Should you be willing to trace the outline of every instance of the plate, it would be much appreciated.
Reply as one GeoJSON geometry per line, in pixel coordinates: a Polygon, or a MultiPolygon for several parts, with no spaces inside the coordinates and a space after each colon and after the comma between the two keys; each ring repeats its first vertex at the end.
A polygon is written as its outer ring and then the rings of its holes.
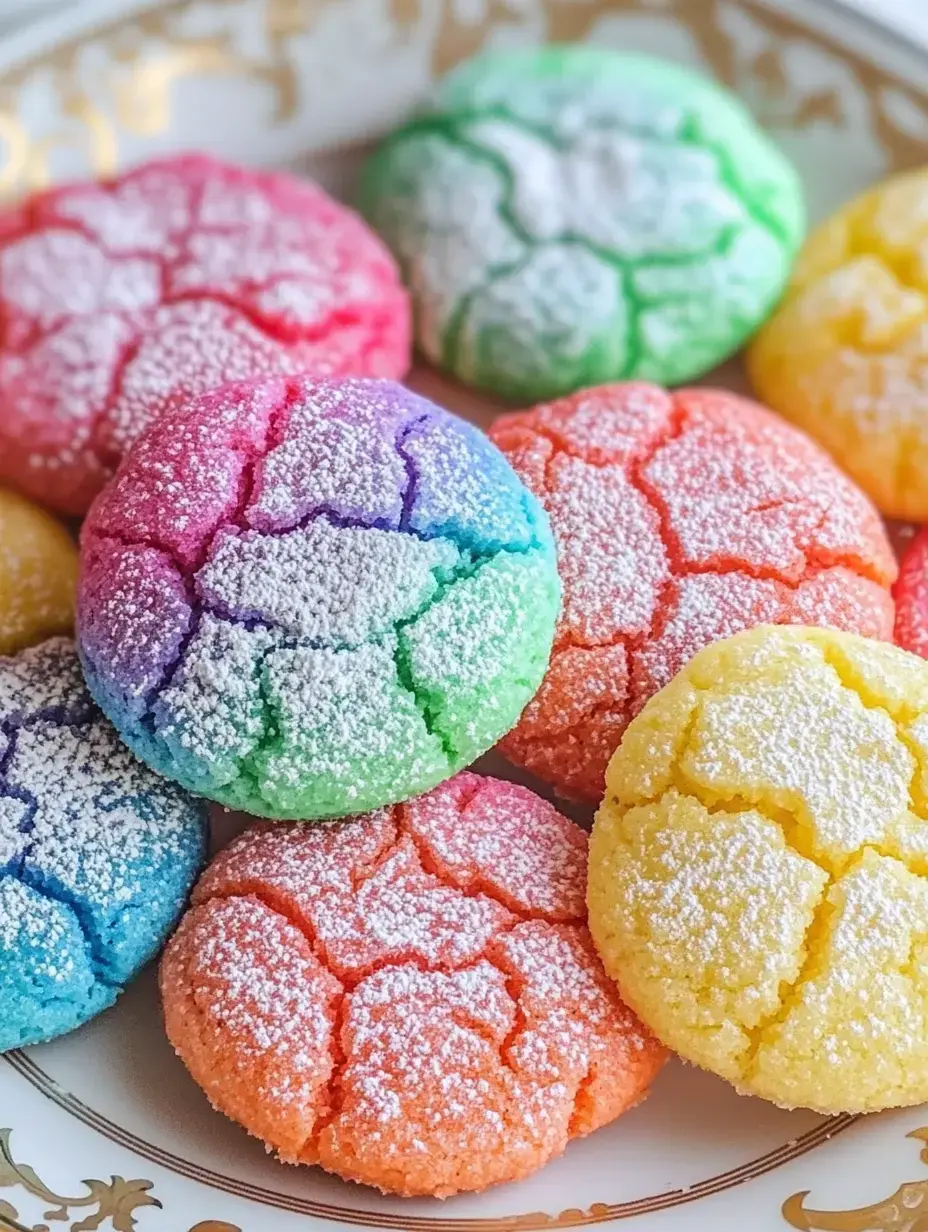
{"type": "MultiPolygon", "coordinates": [[[[802,170],[813,215],[820,215],[875,178],[923,161],[928,130],[928,54],[829,0],[180,0],[144,5],[86,0],[4,42],[0,54],[0,192],[12,196],[63,178],[108,172],[163,150],[198,147],[247,162],[293,167],[345,194],[372,139],[404,117],[435,78],[484,46],[581,39],[648,51],[695,65],[735,87],[802,170]]],[[[80,1232],[275,1232],[359,1228],[430,1232],[508,1232],[614,1224],[641,1232],[785,1232],[789,1227],[814,1232],[911,1232],[928,1226],[928,1107],[862,1119],[787,1112],[736,1094],[720,1080],[674,1062],[666,1068],[645,1105],[581,1143],[531,1180],[444,1202],[390,1199],[311,1169],[286,1167],[210,1108],[172,1053],[162,1033],[153,972],[149,972],[105,1015],[65,1040],[0,1057],[0,1227],[39,1232],[55,1227],[80,1232]]],[[[485,426],[496,408],[432,372],[418,370],[415,385],[485,426]]],[[[241,822],[217,812],[212,841],[221,846],[241,822]]],[[[735,387],[741,380],[737,361],[713,379],[735,387]]]]}

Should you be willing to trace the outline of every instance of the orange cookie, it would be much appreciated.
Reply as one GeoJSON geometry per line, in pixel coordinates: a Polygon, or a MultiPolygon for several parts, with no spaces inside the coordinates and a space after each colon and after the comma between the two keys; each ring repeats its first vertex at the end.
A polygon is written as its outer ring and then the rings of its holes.
{"type": "Polygon", "coordinates": [[[549,670],[539,691],[501,747],[508,757],[549,782],[563,795],[597,803],[603,795],[605,768],[632,716],[705,645],[762,623],[826,626],[887,640],[892,638],[893,606],[889,588],[897,573],[894,556],[876,509],[811,439],[754,403],[723,391],[694,389],[668,393],[651,384],[631,383],[599,387],[498,420],[490,435],[547,509],[555,534],[565,599],[549,670]]]}
{"type": "Polygon", "coordinates": [[[192,906],[163,958],[161,981],[167,1030],[174,1047],[212,1102],[289,1162],[318,1164],[335,1174],[402,1195],[445,1196],[527,1176],[561,1152],[568,1141],[610,1122],[642,1098],[666,1055],[618,998],[591,946],[585,907],[587,836],[546,802],[521,787],[465,772],[418,800],[323,828],[294,824],[256,825],[220,854],[199,883],[192,906]]]}

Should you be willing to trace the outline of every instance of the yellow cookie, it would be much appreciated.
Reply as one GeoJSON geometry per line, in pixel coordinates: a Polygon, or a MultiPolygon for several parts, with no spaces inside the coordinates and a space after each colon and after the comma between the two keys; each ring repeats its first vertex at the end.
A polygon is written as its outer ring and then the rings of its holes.
{"type": "Polygon", "coordinates": [[[797,627],[762,626],[704,649],[634,719],[608,768],[606,797],[595,824],[590,850],[589,923],[599,951],[623,998],[667,1046],[747,1091],[785,1106],[812,1107],[823,1112],[864,1111],[928,1101],[928,662],[888,645],[840,633],[797,627]]]}
{"type": "Polygon", "coordinates": [[[74,541],[62,525],[43,510],[14,492],[0,488],[0,654],[11,654],[55,634],[70,632],[73,622],[78,553],[74,541]]]}
{"type": "Polygon", "coordinates": [[[748,353],[748,369],[755,388],[764,401],[819,440],[888,516],[920,521],[928,520],[928,168],[889,179],[846,205],[811,235],[797,264],[783,305],[756,337],[748,353]]]}

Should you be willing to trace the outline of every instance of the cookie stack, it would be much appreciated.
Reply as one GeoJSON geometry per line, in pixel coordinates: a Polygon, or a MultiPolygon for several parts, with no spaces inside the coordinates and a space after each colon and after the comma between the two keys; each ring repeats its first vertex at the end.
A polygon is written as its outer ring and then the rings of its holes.
{"type": "Polygon", "coordinates": [[[461,67],[370,160],[359,192],[364,221],[308,182],[187,155],[147,164],[109,182],[50,189],[0,218],[0,477],[15,491],[0,492],[0,958],[1,1050],[51,1039],[97,1015],[159,950],[167,1036],[207,1098],[280,1156],[400,1195],[449,1195],[523,1177],[640,1102],[671,1049],[747,1091],[789,1107],[861,1111],[928,1100],[928,662],[889,644],[928,649],[928,538],[916,539],[900,575],[881,515],[925,518],[927,276],[922,255],[928,176],[881,186],[831,220],[808,244],[787,286],[805,225],[795,172],[732,96],[673,65],[576,46],[491,54],[461,67]],[[424,356],[468,384],[516,404],[487,434],[405,387],[413,336],[424,356]],[[600,807],[591,838],[537,792],[469,769],[494,745],[547,796],[600,807]],[[759,328],[748,366],[771,410],[725,389],[680,388],[738,350],[759,328]],[[256,819],[204,869],[209,802],[256,819]],[[31,500],[81,521],[75,642],[70,640],[77,553],[66,530],[31,500]]]}

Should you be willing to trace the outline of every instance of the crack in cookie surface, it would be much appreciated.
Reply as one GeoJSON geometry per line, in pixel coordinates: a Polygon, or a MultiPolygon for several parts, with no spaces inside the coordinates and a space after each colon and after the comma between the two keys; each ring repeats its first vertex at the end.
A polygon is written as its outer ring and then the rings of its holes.
{"type": "Polygon", "coordinates": [[[14,659],[0,659],[0,705],[3,752],[0,774],[0,964],[7,1000],[0,1050],[38,1041],[74,1028],[113,1001],[126,983],[157,951],[180,912],[205,854],[205,813],[179,789],[157,777],[132,756],[92,702],[82,678],[73,642],[54,638],[14,659]]]}
{"type": "Polygon", "coordinates": [[[256,827],[235,841],[208,869],[162,967],[162,987],[169,1032],[187,1066],[217,1105],[283,1155],[392,1192],[449,1194],[525,1175],[562,1150],[568,1139],[609,1121],[642,1097],[663,1059],[662,1051],[639,1027],[606,982],[585,928],[586,838],[579,829],[526,789],[465,773],[412,802],[323,829],[281,825],[256,827]]]}
{"type": "Polygon", "coordinates": [[[416,300],[418,339],[425,353],[471,383],[520,400],[554,396],[608,380],[640,378],[679,382],[713,366],[763,318],[785,280],[802,230],[802,208],[796,178],[737,104],[699,79],[659,63],[581,47],[484,56],[443,82],[423,112],[385,142],[367,168],[362,190],[365,212],[392,246],[416,300]]]}
{"type": "Polygon", "coordinates": [[[591,929],[610,972],[621,977],[624,996],[667,1044],[745,1089],[787,1106],[809,1106],[826,1112],[870,1110],[924,1099],[924,990],[919,960],[928,926],[928,820],[923,793],[928,675],[911,656],[886,645],[827,630],[767,628],[744,633],[704,650],[634,720],[607,776],[608,794],[597,821],[591,848],[591,929]],[[635,759],[651,753],[645,773],[635,759]]]}
{"type": "Polygon", "coordinates": [[[178,395],[187,397],[227,381],[264,373],[301,372],[399,377],[409,362],[409,310],[390,255],[356,217],[312,185],[283,175],[248,171],[199,156],[184,155],[144,165],[109,183],[60,187],[32,198],[22,220],[0,243],[0,299],[4,307],[0,385],[9,412],[4,427],[4,466],[9,478],[68,513],[82,514],[139,433],[178,395]]]}
{"type": "Polygon", "coordinates": [[[264,815],[293,817],[341,815],[426,789],[480,754],[510,727],[543,674],[560,594],[546,516],[501,455],[479,432],[398,386],[373,382],[325,383],[280,379],[229,388],[162,420],[143,438],[86,523],[79,621],[84,660],[95,695],[144,759],[206,796],[264,815]]]}

